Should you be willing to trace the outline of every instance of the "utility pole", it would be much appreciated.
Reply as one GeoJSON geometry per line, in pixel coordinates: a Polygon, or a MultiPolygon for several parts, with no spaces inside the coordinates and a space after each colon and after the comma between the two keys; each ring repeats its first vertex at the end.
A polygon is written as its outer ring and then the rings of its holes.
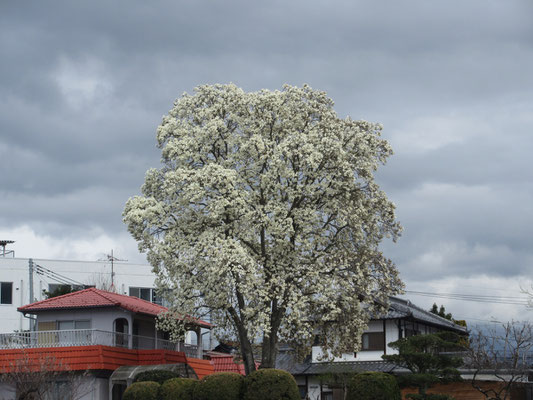
{"type": "Polygon", "coordinates": [[[114,257],[113,250],[112,248],[111,250],[111,254],[106,254],[107,260],[111,262],[111,288],[114,288],[114,274],[115,276],[114,269],[114,261],[129,261],[125,259],[121,259],[114,257]]]}
{"type": "MultiPolygon", "coordinates": [[[[34,263],[32,258],[30,258],[29,261],[29,304],[33,303],[34,302],[33,293],[34,292],[33,287],[34,282],[33,281],[34,263]]],[[[29,322],[30,326],[30,331],[34,331],[34,320],[30,318],[29,322]]]]}

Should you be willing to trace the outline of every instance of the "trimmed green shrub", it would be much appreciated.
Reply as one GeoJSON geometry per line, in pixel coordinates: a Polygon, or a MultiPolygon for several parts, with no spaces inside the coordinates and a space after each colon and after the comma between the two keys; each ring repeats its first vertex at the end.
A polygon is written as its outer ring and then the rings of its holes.
{"type": "Polygon", "coordinates": [[[194,400],[240,400],[241,396],[244,378],[242,375],[232,372],[218,372],[205,377],[194,385],[193,394],[194,400]]]}
{"type": "Polygon", "coordinates": [[[418,394],[407,394],[405,399],[418,400],[455,400],[454,397],[448,395],[442,394],[424,394],[426,395],[418,394]]]}
{"type": "Polygon", "coordinates": [[[245,382],[244,400],[300,400],[300,396],[297,384],[293,376],[289,373],[285,371],[276,369],[259,369],[246,377],[245,382]]]}
{"type": "Polygon", "coordinates": [[[135,376],[134,382],[138,382],[151,381],[157,382],[160,384],[164,383],[167,380],[174,378],[179,377],[179,374],[173,371],[159,369],[161,370],[148,370],[140,373],[135,376]]]}
{"type": "Polygon", "coordinates": [[[160,384],[156,382],[150,381],[143,381],[134,383],[128,387],[125,391],[123,395],[123,400],[158,400],[159,396],[160,384]]]}
{"type": "Polygon", "coordinates": [[[401,393],[395,377],[391,375],[379,372],[366,372],[355,375],[348,383],[348,390],[346,400],[401,400],[401,393]]]}
{"type": "Polygon", "coordinates": [[[165,381],[161,387],[160,392],[160,400],[194,400],[193,395],[194,386],[198,381],[194,379],[188,378],[173,378],[165,381]]]}

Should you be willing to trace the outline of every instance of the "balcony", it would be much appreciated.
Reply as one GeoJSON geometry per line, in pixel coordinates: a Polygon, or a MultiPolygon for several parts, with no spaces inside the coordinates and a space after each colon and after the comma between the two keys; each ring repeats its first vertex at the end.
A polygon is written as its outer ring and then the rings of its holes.
{"type": "Polygon", "coordinates": [[[153,337],[126,334],[114,332],[91,329],[78,329],[74,330],[60,330],[38,331],[18,333],[6,333],[0,334],[0,349],[18,349],[79,346],[88,346],[99,345],[144,350],[151,350],[158,349],[183,352],[189,357],[198,358],[198,349],[196,345],[191,345],[180,342],[177,343],[153,337]]]}

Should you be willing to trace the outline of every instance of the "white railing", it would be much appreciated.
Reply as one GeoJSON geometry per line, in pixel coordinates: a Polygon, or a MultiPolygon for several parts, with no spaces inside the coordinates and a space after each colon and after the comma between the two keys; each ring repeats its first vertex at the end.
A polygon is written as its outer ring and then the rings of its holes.
{"type": "Polygon", "coordinates": [[[92,329],[80,329],[78,330],[61,330],[39,331],[16,333],[6,333],[0,334],[0,349],[36,348],[53,347],[102,345],[135,349],[161,349],[185,352],[188,357],[197,357],[197,346],[179,342],[177,343],[153,337],[135,335],[92,329]]]}

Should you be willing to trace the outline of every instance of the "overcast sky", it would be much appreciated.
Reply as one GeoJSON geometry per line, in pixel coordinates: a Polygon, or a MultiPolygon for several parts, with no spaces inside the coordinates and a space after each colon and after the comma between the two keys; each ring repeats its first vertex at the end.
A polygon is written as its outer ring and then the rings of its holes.
{"type": "MultiPolygon", "coordinates": [[[[92,1],[0,2],[0,164],[2,179],[0,189],[0,239],[12,239],[17,256],[96,260],[113,248],[116,256],[133,261],[143,261],[120,218],[125,201],[139,192],[147,168],[159,166],[160,155],[155,145],[155,129],[176,98],[202,84],[232,82],[246,90],[279,89],[285,83],[299,86],[306,83],[329,94],[339,115],[383,123],[385,138],[390,141],[396,153],[378,173],[378,181],[395,204],[405,232],[397,244],[384,243],[384,252],[396,262],[408,290],[444,293],[467,293],[521,297],[520,287],[528,288],[533,278],[533,166],[533,4],[530,0],[410,1],[212,1],[92,1]]],[[[456,317],[472,321],[533,319],[533,311],[517,305],[464,302],[408,295],[409,299],[424,307],[441,302],[456,317]]]]}

